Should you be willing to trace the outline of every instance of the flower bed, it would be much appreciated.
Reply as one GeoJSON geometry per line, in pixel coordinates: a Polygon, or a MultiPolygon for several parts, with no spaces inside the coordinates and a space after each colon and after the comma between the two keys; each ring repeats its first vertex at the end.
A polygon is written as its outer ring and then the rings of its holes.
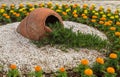
{"type": "MultiPolygon", "coordinates": [[[[85,59],[81,60],[80,64],[75,68],[73,69],[74,73],[78,72],[77,75],[81,77],[93,77],[97,76],[102,77],[113,77],[120,76],[120,67],[119,63],[120,59],[120,17],[118,8],[114,13],[113,13],[109,7],[105,12],[104,7],[100,6],[99,9],[95,9],[95,5],[87,6],[89,5],[85,4],[81,7],[77,4],[70,5],[64,4],[60,5],[56,4],[53,6],[54,5],[50,2],[45,4],[43,3],[38,4],[40,5],[26,4],[28,5],[19,4],[19,7],[17,7],[13,4],[10,5],[10,7],[5,5],[6,4],[2,4],[0,10],[0,22],[1,24],[5,24],[15,22],[20,21],[26,16],[33,10],[36,8],[40,8],[44,7],[49,8],[54,10],[62,16],[63,20],[66,20],[73,21],[89,25],[90,26],[94,27],[105,33],[110,41],[111,45],[110,49],[110,53],[108,55],[107,54],[105,59],[100,57],[96,59],[96,61],[91,68],[89,65],[89,61],[85,59]]],[[[14,76],[16,77],[19,75],[20,75],[17,69],[16,65],[11,64],[10,69],[8,72],[8,76],[10,77],[14,76]]],[[[70,72],[65,70],[64,66],[63,68],[62,66],[56,74],[55,72],[55,76],[60,77],[68,77],[66,76],[71,77],[69,74],[70,74],[70,72]],[[68,72],[68,74],[66,73],[68,72]]],[[[33,75],[37,77],[42,75],[43,74],[42,69],[42,67],[38,66],[35,67],[35,72],[30,73],[31,76],[34,76],[33,75]]]]}

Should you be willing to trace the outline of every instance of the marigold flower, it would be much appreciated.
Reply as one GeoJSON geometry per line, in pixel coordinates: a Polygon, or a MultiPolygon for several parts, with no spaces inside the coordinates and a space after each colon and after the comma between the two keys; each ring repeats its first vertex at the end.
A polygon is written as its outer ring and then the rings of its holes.
{"type": "Polygon", "coordinates": [[[109,22],[105,22],[104,25],[106,26],[110,26],[112,24],[109,22]]]}
{"type": "Polygon", "coordinates": [[[83,16],[85,16],[85,14],[80,15],[83,16]]]}
{"type": "Polygon", "coordinates": [[[55,11],[57,12],[62,12],[62,11],[58,9],[58,10],[55,11]]]}
{"type": "Polygon", "coordinates": [[[84,4],[83,7],[84,9],[88,7],[88,4],[84,4]]]}
{"type": "Polygon", "coordinates": [[[8,19],[11,17],[7,15],[7,16],[4,17],[8,19]]]}
{"type": "Polygon", "coordinates": [[[13,7],[16,5],[14,4],[9,5],[12,7],[13,7]]]}
{"type": "Polygon", "coordinates": [[[112,16],[111,15],[110,19],[114,19],[116,17],[112,16]]]}
{"type": "Polygon", "coordinates": [[[99,24],[104,24],[104,21],[99,21],[99,24]]]}
{"type": "Polygon", "coordinates": [[[103,6],[100,6],[99,8],[99,12],[100,11],[104,10],[103,6]]]}
{"type": "Polygon", "coordinates": [[[33,7],[33,4],[30,3],[26,4],[30,7],[33,7]]]}
{"type": "Polygon", "coordinates": [[[77,12],[77,10],[75,10],[71,13],[74,14],[78,13],[77,12]]]}
{"type": "Polygon", "coordinates": [[[2,4],[2,7],[6,7],[6,4],[2,4]]]}
{"type": "Polygon", "coordinates": [[[18,67],[14,64],[12,64],[11,63],[10,68],[14,70],[15,69],[18,67]]]}
{"type": "Polygon", "coordinates": [[[115,15],[115,18],[119,18],[119,15],[115,15]]]}
{"type": "Polygon", "coordinates": [[[10,10],[10,13],[13,13],[14,11],[15,10],[10,10]]]}
{"type": "Polygon", "coordinates": [[[91,19],[91,23],[92,21],[93,23],[97,21],[95,19],[91,19]]]}
{"type": "Polygon", "coordinates": [[[116,37],[117,36],[120,36],[120,32],[115,32],[116,37]]]}
{"type": "Polygon", "coordinates": [[[67,13],[66,12],[62,12],[63,15],[67,15],[67,13]]]}
{"type": "Polygon", "coordinates": [[[108,22],[111,24],[114,22],[110,20],[108,22]]]}
{"type": "Polygon", "coordinates": [[[109,56],[110,58],[115,59],[117,58],[117,54],[113,53],[112,52],[109,56]]]}
{"type": "Polygon", "coordinates": [[[30,11],[32,11],[36,8],[30,8],[30,11]]]}
{"type": "Polygon", "coordinates": [[[85,16],[82,17],[85,19],[89,18],[85,15],[85,16]]]}
{"type": "Polygon", "coordinates": [[[16,15],[18,13],[14,12],[13,11],[13,15],[16,15]]]}
{"type": "Polygon", "coordinates": [[[4,13],[6,14],[3,14],[4,17],[8,15],[9,14],[4,13]]]}
{"type": "Polygon", "coordinates": [[[87,14],[88,12],[88,10],[84,10],[84,13],[87,14]]]}
{"type": "Polygon", "coordinates": [[[120,22],[116,22],[116,25],[120,26],[120,22]]]}
{"type": "Polygon", "coordinates": [[[42,70],[43,69],[39,66],[36,66],[35,69],[36,72],[38,72],[42,70]]]}
{"type": "Polygon", "coordinates": [[[21,15],[18,13],[17,12],[16,17],[19,17],[21,15]]]}
{"type": "Polygon", "coordinates": [[[107,18],[103,17],[99,19],[102,21],[105,21],[106,19],[107,18]]]}
{"type": "Polygon", "coordinates": [[[116,27],[110,27],[110,30],[115,31],[116,29],[116,27]]]}
{"type": "Polygon", "coordinates": [[[104,59],[99,57],[96,59],[96,63],[97,62],[101,64],[104,64],[104,59]]]}
{"type": "Polygon", "coordinates": [[[77,18],[79,16],[76,14],[74,14],[74,17],[77,18]]]}
{"type": "Polygon", "coordinates": [[[4,9],[0,9],[0,13],[4,13],[6,11],[4,9]]]}
{"type": "Polygon", "coordinates": [[[93,14],[92,18],[95,19],[98,17],[94,15],[93,14]]]}
{"type": "Polygon", "coordinates": [[[63,67],[62,66],[59,70],[61,71],[59,72],[65,72],[65,68],[63,67]]]}
{"type": "Polygon", "coordinates": [[[19,5],[20,8],[24,7],[24,6],[21,2],[19,5]]]}
{"type": "Polygon", "coordinates": [[[107,16],[111,16],[110,12],[109,14],[108,12],[107,16]]]}
{"type": "Polygon", "coordinates": [[[92,69],[89,69],[89,68],[85,70],[84,73],[84,74],[88,76],[92,76],[93,74],[93,73],[92,69]]]}
{"type": "Polygon", "coordinates": [[[90,62],[86,59],[82,59],[81,62],[82,65],[88,65],[89,63],[90,62]]]}
{"type": "Polygon", "coordinates": [[[108,67],[107,70],[108,73],[113,74],[115,73],[115,69],[112,67],[108,67]]]}

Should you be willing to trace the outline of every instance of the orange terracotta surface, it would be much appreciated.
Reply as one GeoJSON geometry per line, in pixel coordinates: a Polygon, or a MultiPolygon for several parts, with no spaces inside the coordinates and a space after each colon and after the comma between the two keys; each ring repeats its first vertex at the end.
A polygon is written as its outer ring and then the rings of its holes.
{"type": "MultiPolygon", "coordinates": [[[[27,16],[23,19],[17,28],[17,32],[19,33],[25,37],[31,40],[39,40],[43,38],[44,37],[45,37],[46,32],[50,32],[53,31],[49,28],[50,27],[46,25],[46,19],[50,16],[55,16],[53,17],[57,18],[57,20],[63,24],[61,16],[59,14],[52,10],[47,8],[38,8],[33,11],[27,16]]],[[[50,21],[54,22],[55,20],[52,21],[51,19],[50,21]]]]}

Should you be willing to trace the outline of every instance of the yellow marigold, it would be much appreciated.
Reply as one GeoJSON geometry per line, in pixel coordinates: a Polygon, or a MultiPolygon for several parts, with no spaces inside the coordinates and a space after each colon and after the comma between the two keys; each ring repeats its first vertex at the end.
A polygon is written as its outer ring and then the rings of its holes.
{"type": "Polygon", "coordinates": [[[76,14],[74,14],[74,17],[77,18],[79,16],[76,14]]]}
{"type": "Polygon", "coordinates": [[[32,11],[36,8],[30,8],[30,11],[32,11]]]}
{"type": "Polygon", "coordinates": [[[85,16],[82,17],[85,19],[89,18],[85,15],[85,16]]]}
{"type": "Polygon", "coordinates": [[[93,73],[92,69],[89,69],[89,68],[85,70],[84,73],[84,74],[88,76],[92,76],[93,74],[93,73]]]}
{"type": "Polygon", "coordinates": [[[88,10],[84,10],[84,13],[87,14],[88,12],[88,10]]]}
{"type": "Polygon", "coordinates": [[[10,10],[10,13],[13,13],[14,11],[15,10],[10,10]]]}
{"type": "Polygon", "coordinates": [[[4,9],[0,9],[0,13],[4,13],[6,11],[4,9]]]}
{"type": "Polygon", "coordinates": [[[62,12],[62,10],[57,9],[56,12],[62,12]]]}
{"type": "Polygon", "coordinates": [[[82,59],[81,62],[82,65],[88,65],[89,63],[90,62],[86,59],[82,59]]]}
{"type": "Polygon", "coordinates": [[[38,72],[42,70],[43,69],[39,66],[36,66],[35,69],[36,72],[38,72]]]}
{"type": "Polygon", "coordinates": [[[92,18],[95,19],[98,17],[94,15],[93,14],[92,18]]]}
{"type": "Polygon", "coordinates": [[[107,16],[111,16],[110,12],[109,14],[108,12],[107,16]]]}
{"type": "Polygon", "coordinates": [[[116,27],[110,27],[110,30],[115,31],[116,29],[116,27]]]}
{"type": "Polygon", "coordinates": [[[100,6],[99,8],[99,12],[100,11],[104,10],[103,6],[100,6]]]}
{"type": "Polygon", "coordinates": [[[116,22],[116,25],[120,26],[120,22],[116,22]]]}
{"type": "Polygon", "coordinates": [[[113,53],[112,52],[109,56],[110,58],[115,59],[117,58],[117,54],[113,53]]]}
{"type": "Polygon", "coordinates": [[[11,17],[7,15],[7,16],[4,17],[8,19],[11,17]]]}
{"type": "Polygon", "coordinates": [[[112,67],[108,67],[107,70],[108,73],[113,74],[115,73],[115,69],[112,67]]]}
{"type": "Polygon", "coordinates": [[[119,18],[119,15],[115,15],[115,18],[119,18]]]}
{"type": "Polygon", "coordinates": [[[120,36],[120,32],[115,32],[116,37],[117,36],[120,36]]]}
{"type": "Polygon", "coordinates": [[[61,71],[59,72],[65,72],[65,68],[63,67],[62,66],[59,70],[61,71]]]}
{"type": "Polygon", "coordinates": [[[111,12],[111,8],[107,8],[107,12],[111,12]]]}
{"type": "Polygon", "coordinates": [[[97,62],[101,64],[104,64],[104,59],[99,57],[96,59],[96,63],[97,62]]]}
{"type": "Polygon", "coordinates": [[[103,17],[99,19],[102,21],[105,21],[106,19],[107,18],[103,17]]]}
{"type": "Polygon", "coordinates": [[[67,13],[66,12],[62,12],[63,15],[67,15],[67,13]]]}
{"type": "Polygon", "coordinates": [[[116,17],[112,16],[111,15],[110,19],[114,19],[116,17]]]}
{"type": "Polygon", "coordinates": [[[106,17],[105,13],[103,16],[102,14],[102,17],[106,17]]]}
{"type": "Polygon", "coordinates": [[[70,12],[72,10],[70,9],[66,9],[66,12],[70,12]]]}
{"type": "Polygon", "coordinates": [[[15,69],[17,68],[15,64],[11,64],[10,67],[10,68],[14,70],[15,69]]]}
{"type": "Polygon", "coordinates": [[[99,21],[99,24],[104,24],[104,21],[99,21]]]}
{"type": "Polygon", "coordinates": [[[92,21],[93,23],[97,21],[95,19],[91,19],[91,23],[92,21]]]}

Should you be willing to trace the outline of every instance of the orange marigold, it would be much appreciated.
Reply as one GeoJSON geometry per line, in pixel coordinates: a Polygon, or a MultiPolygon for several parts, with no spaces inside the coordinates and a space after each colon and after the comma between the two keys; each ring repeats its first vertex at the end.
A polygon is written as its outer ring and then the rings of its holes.
{"type": "Polygon", "coordinates": [[[108,67],[107,70],[108,73],[114,74],[115,73],[115,69],[112,67],[108,67]]]}
{"type": "Polygon", "coordinates": [[[21,15],[18,13],[14,16],[19,17],[21,15]]]}
{"type": "Polygon", "coordinates": [[[85,19],[89,18],[85,15],[85,16],[82,17],[85,19]]]}
{"type": "Polygon", "coordinates": [[[10,67],[12,69],[16,69],[17,68],[15,64],[11,64],[10,67]]]}
{"type": "Polygon", "coordinates": [[[86,59],[82,59],[81,62],[82,65],[88,65],[89,63],[90,62],[86,59]]]}
{"type": "Polygon", "coordinates": [[[8,19],[11,17],[7,15],[7,16],[4,17],[8,19]]]}
{"type": "Polygon", "coordinates": [[[3,13],[3,16],[7,16],[6,12],[4,15],[3,13]]]}
{"type": "Polygon", "coordinates": [[[107,18],[103,17],[99,19],[102,21],[105,21],[106,19],[107,18]]]}
{"type": "Polygon", "coordinates": [[[91,17],[94,19],[96,19],[98,17],[94,15],[94,16],[91,17]]]}
{"type": "Polygon", "coordinates": [[[115,32],[116,37],[117,36],[120,36],[120,32],[115,32]]]}
{"type": "Polygon", "coordinates": [[[96,63],[97,62],[101,64],[104,64],[104,59],[99,57],[96,59],[96,63]]]}
{"type": "Polygon", "coordinates": [[[85,16],[85,14],[80,15],[83,16],[85,16]]]}
{"type": "Polygon", "coordinates": [[[35,71],[39,72],[40,71],[43,69],[39,66],[36,66],[35,69],[35,71]]]}
{"type": "Polygon", "coordinates": [[[95,19],[91,19],[91,23],[92,21],[93,23],[97,21],[95,19]]]}
{"type": "Polygon", "coordinates": [[[104,25],[106,26],[110,26],[112,24],[109,22],[105,22],[104,25]]]}
{"type": "Polygon", "coordinates": [[[76,14],[74,14],[74,17],[77,18],[79,16],[76,14]]]}
{"type": "Polygon", "coordinates": [[[21,2],[19,5],[20,8],[24,7],[24,6],[21,2]]]}
{"type": "Polygon", "coordinates": [[[112,52],[109,56],[110,58],[115,59],[117,58],[117,54],[113,53],[112,52]]]}
{"type": "Polygon", "coordinates": [[[83,7],[84,9],[88,7],[88,4],[84,4],[83,7]]]}
{"type": "Polygon", "coordinates": [[[120,26],[120,22],[116,22],[116,25],[120,26]]]}
{"type": "Polygon", "coordinates": [[[67,13],[66,12],[62,12],[63,15],[67,15],[67,13]]]}
{"type": "Polygon", "coordinates": [[[115,31],[116,29],[116,27],[110,27],[110,30],[115,31]]]}
{"type": "Polygon", "coordinates": [[[63,67],[62,66],[59,70],[61,71],[59,72],[65,72],[65,68],[63,67]]]}
{"type": "Polygon", "coordinates": [[[104,24],[104,21],[99,21],[99,24],[104,24]]]}
{"type": "Polygon", "coordinates": [[[84,73],[85,75],[92,76],[93,74],[93,73],[92,69],[89,69],[89,68],[85,70],[84,73]]]}

